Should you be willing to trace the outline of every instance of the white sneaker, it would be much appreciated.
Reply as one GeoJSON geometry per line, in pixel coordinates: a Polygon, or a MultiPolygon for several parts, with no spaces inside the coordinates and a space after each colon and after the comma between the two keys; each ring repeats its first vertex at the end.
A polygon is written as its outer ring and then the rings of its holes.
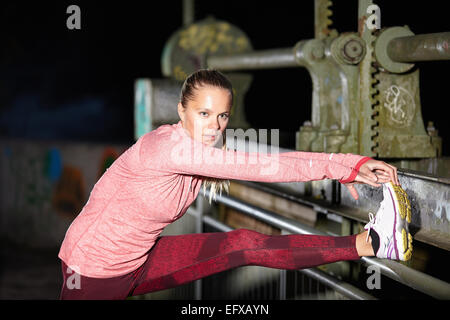
{"type": "Polygon", "coordinates": [[[375,217],[369,212],[369,216],[370,221],[363,228],[369,231],[366,239],[367,242],[371,228],[378,234],[380,242],[379,248],[376,254],[377,258],[383,258],[406,261],[410,259],[412,255],[412,237],[409,232],[408,225],[411,221],[411,207],[406,193],[401,187],[390,182],[383,185],[383,194],[384,198],[375,217]]]}

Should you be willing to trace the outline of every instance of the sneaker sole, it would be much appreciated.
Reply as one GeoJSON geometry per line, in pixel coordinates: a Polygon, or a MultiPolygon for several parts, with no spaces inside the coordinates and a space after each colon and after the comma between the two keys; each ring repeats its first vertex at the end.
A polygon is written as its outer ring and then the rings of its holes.
{"type": "Polygon", "coordinates": [[[411,259],[413,247],[412,246],[412,236],[409,232],[408,224],[411,222],[411,207],[410,202],[406,193],[401,186],[394,185],[391,181],[387,185],[394,200],[395,207],[399,214],[401,220],[396,223],[401,225],[401,229],[402,239],[401,243],[403,248],[402,247],[400,251],[402,256],[400,260],[406,261],[411,259]]]}
{"type": "Polygon", "coordinates": [[[404,250],[403,253],[403,259],[400,259],[406,261],[411,260],[413,248],[412,243],[412,235],[408,232],[407,232],[405,228],[402,228],[402,241],[404,250]]]}
{"type": "Polygon", "coordinates": [[[404,220],[406,216],[407,223],[411,223],[411,207],[410,202],[406,193],[401,186],[394,185],[390,182],[399,205],[399,209],[401,217],[404,220]]]}

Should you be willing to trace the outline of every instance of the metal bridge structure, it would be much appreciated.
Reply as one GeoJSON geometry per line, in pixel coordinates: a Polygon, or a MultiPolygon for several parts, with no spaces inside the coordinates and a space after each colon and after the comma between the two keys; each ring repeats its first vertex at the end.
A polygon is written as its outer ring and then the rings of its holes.
{"type": "MultiPolygon", "coordinates": [[[[328,267],[301,270],[294,272],[282,270],[245,271],[254,267],[243,267],[223,275],[214,276],[171,291],[181,291],[177,297],[202,299],[213,298],[269,298],[273,299],[330,298],[368,299],[390,297],[397,289],[424,297],[440,299],[450,299],[449,278],[442,269],[431,271],[426,267],[430,260],[448,261],[450,246],[450,159],[442,156],[442,139],[430,123],[425,126],[421,111],[419,69],[416,62],[450,60],[450,32],[427,34],[414,34],[408,26],[376,27],[374,17],[379,9],[371,0],[358,0],[358,30],[341,33],[332,28],[332,1],[314,0],[315,35],[313,39],[293,39],[292,47],[255,51],[250,40],[237,26],[211,17],[198,21],[194,20],[194,1],[183,0],[183,25],[167,40],[161,59],[162,79],[141,78],[135,80],[135,139],[161,125],[179,121],[176,109],[182,82],[191,73],[202,68],[213,68],[224,72],[233,84],[236,96],[229,128],[249,129],[244,110],[244,98],[252,82],[251,70],[294,68],[306,68],[312,79],[311,119],[296,130],[296,150],[316,152],[360,154],[384,160],[397,166],[401,185],[410,198],[413,216],[410,228],[414,238],[417,257],[406,263],[365,257],[356,263],[344,262],[328,267]],[[390,285],[391,293],[367,289],[367,270],[378,270],[390,285]],[[223,296],[214,295],[212,286],[222,288],[223,296]]],[[[215,204],[209,206],[201,195],[187,214],[195,220],[193,232],[233,230],[229,217],[237,213],[283,234],[295,233],[308,234],[348,235],[359,231],[368,220],[368,212],[376,212],[382,197],[382,191],[368,186],[359,186],[360,200],[356,200],[335,180],[271,184],[247,181],[232,181],[236,193],[218,196],[215,204]],[[267,209],[257,197],[271,199],[292,205],[294,212],[267,209]]],[[[244,148],[251,148],[252,142],[242,141],[244,148]]]]}

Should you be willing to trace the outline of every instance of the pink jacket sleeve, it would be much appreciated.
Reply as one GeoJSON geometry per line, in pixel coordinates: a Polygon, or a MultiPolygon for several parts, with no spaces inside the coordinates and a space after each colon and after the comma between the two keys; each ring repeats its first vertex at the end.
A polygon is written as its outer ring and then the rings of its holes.
{"type": "Polygon", "coordinates": [[[372,158],[365,156],[358,155],[349,153],[345,154],[337,153],[327,153],[309,152],[296,151],[292,152],[286,152],[279,155],[286,157],[290,157],[294,158],[318,160],[329,161],[335,162],[352,169],[352,170],[349,176],[339,180],[339,182],[344,183],[352,182],[355,178],[358,172],[360,167],[366,162],[372,158]]]}
{"type": "Polygon", "coordinates": [[[141,144],[140,157],[143,167],[153,167],[168,172],[181,174],[207,176],[216,178],[265,182],[295,182],[328,179],[335,179],[349,182],[352,177],[356,176],[355,172],[359,163],[364,157],[353,155],[349,155],[301,152],[296,151],[283,153],[276,153],[272,154],[229,150],[224,150],[208,146],[189,138],[182,137],[178,139],[165,138],[164,143],[158,143],[148,137],[144,137],[141,144]]]}

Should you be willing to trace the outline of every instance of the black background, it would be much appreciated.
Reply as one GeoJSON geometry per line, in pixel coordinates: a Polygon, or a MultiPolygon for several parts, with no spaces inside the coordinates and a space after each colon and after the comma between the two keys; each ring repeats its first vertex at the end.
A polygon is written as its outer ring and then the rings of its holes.
{"type": "MultiPolygon", "coordinates": [[[[24,2],[7,0],[0,4],[1,55],[0,60],[0,136],[19,137],[34,139],[55,139],[130,143],[134,142],[133,113],[134,82],[137,77],[161,78],[160,58],[165,42],[182,24],[182,1],[44,1],[24,2]],[[68,30],[66,26],[67,6],[77,4],[81,10],[81,30],[68,30]]],[[[216,1],[196,0],[195,5],[195,17],[197,21],[210,15],[235,25],[247,34],[255,50],[290,47],[300,40],[314,38],[314,1],[216,1]]],[[[247,118],[253,127],[278,128],[282,131],[292,133],[291,145],[281,146],[294,148],[294,133],[311,114],[311,78],[304,68],[253,71],[254,79],[245,101],[247,118]]],[[[418,63],[420,70],[422,112],[425,124],[432,120],[443,139],[443,154],[449,156],[448,77],[450,73],[450,61],[418,63]]],[[[415,34],[450,31],[445,1],[374,1],[381,7],[381,27],[408,25],[415,34]]],[[[357,0],[335,0],[333,6],[333,25],[339,32],[357,31],[357,0]]]]}

